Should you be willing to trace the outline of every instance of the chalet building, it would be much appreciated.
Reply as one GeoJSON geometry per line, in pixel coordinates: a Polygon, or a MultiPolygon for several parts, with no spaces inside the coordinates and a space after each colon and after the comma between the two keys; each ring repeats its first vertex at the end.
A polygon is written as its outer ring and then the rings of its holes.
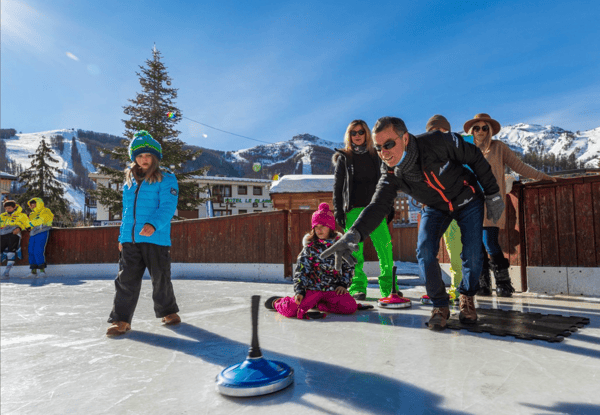
{"type": "MultiPolygon", "coordinates": [[[[333,199],[334,175],[287,175],[272,184],[270,194],[273,201],[273,208],[280,210],[304,210],[315,211],[320,203],[327,202],[333,210],[333,199]]],[[[399,192],[394,204],[395,212],[393,227],[408,226],[415,226],[417,222],[418,207],[407,194],[399,192]]]]}
{"type": "Polygon", "coordinates": [[[3,200],[4,202],[5,195],[9,194],[11,187],[12,183],[18,179],[17,176],[4,172],[0,172],[0,208],[2,212],[4,211],[2,205],[3,200]]]}
{"type": "MultiPolygon", "coordinates": [[[[264,179],[257,179],[210,176],[198,176],[192,179],[202,188],[209,186],[212,203],[213,217],[242,214],[247,213],[254,213],[273,210],[273,205],[269,195],[269,191],[272,181],[264,179]]],[[[121,219],[120,212],[114,213],[109,211],[107,207],[98,202],[96,206],[97,210],[97,221],[99,225],[112,225],[119,224],[121,219]]],[[[178,210],[176,214],[181,217],[188,219],[192,219],[209,217],[209,207],[204,202],[189,210],[178,210]]],[[[89,177],[98,184],[117,190],[122,190],[123,183],[113,183],[110,177],[96,173],[90,173],[89,177]]],[[[198,196],[202,198],[209,197],[208,193],[200,192],[198,196]]]]}

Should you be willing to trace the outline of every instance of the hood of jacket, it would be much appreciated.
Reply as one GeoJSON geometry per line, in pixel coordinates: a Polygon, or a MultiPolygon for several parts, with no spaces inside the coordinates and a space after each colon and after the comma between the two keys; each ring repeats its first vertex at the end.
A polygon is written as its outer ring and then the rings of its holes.
{"type": "Polygon", "coordinates": [[[22,213],[22,207],[18,204],[16,204],[15,210],[11,213],[9,213],[6,211],[1,214],[3,215],[11,216],[13,215],[17,215],[22,213]]]}
{"type": "Polygon", "coordinates": [[[44,208],[45,206],[43,200],[40,198],[36,197],[31,199],[27,202],[27,204],[29,207],[31,202],[35,202],[36,203],[36,207],[34,210],[34,211],[38,211],[44,208]]]}
{"type": "Polygon", "coordinates": [[[348,156],[345,149],[338,149],[336,148],[334,153],[332,156],[332,164],[335,166],[340,156],[343,156],[347,158],[348,156]]]}

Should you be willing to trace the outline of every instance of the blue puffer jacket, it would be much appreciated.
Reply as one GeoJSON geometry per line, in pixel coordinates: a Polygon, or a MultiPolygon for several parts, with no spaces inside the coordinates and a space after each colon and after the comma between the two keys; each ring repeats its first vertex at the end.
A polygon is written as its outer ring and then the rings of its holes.
{"type": "Polygon", "coordinates": [[[139,243],[151,243],[164,246],[171,246],[171,240],[170,234],[171,228],[171,220],[175,213],[178,200],[179,190],[177,180],[174,174],[162,170],[163,177],[162,181],[150,184],[144,180],[139,186],[134,179],[131,186],[125,184],[123,192],[123,216],[119,238],[120,243],[134,242],[139,243]],[[150,224],[155,228],[155,232],[149,237],[138,235],[146,223],[150,224]]]}

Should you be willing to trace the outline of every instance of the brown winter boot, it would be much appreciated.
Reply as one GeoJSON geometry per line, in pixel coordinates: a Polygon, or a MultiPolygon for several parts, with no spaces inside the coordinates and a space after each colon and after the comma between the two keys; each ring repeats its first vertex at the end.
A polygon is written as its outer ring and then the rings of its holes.
{"type": "Polygon", "coordinates": [[[449,307],[441,307],[439,308],[434,308],[432,311],[431,317],[428,323],[428,329],[435,331],[441,331],[445,329],[447,325],[447,320],[450,316],[449,307]]]}
{"type": "Polygon", "coordinates": [[[461,293],[460,298],[459,311],[460,309],[459,317],[460,323],[472,324],[476,323],[477,319],[477,315],[474,303],[474,296],[468,296],[461,293]]]}
{"type": "Polygon", "coordinates": [[[116,321],[118,322],[113,322],[111,326],[108,329],[106,333],[107,336],[115,336],[124,334],[128,331],[131,330],[131,326],[129,323],[122,321],[116,321]]]}
{"type": "Polygon", "coordinates": [[[182,321],[181,320],[177,313],[172,313],[162,318],[162,323],[164,323],[166,325],[175,325],[180,323],[182,321]]]}

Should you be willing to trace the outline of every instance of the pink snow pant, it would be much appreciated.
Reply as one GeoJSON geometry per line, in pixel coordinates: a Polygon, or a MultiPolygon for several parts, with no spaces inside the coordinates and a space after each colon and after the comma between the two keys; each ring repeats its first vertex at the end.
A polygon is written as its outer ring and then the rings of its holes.
{"type": "Polygon", "coordinates": [[[285,297],[275,302],[274,307],[279,313],[286,317],[296,317],[303,320],[307,311],[316,306],[322,312],[327,313],[350,314],[354,313],[357,309],[357,304],[354,298],[348,293],[341,295],[336,294],[335,291],[319,291],[307,290],[304,298],[299,306],[295,303],[294,297],[285,297]]]}

